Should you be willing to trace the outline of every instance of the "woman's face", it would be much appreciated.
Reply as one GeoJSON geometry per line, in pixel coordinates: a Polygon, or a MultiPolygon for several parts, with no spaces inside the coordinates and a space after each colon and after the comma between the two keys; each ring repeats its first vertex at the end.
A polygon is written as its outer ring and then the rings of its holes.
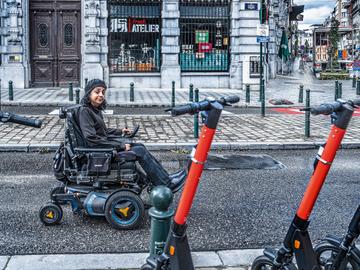
{"type": "Polygon", "coordinates": [[[100,86],[95,88],[91,91],[89,98],[91,103],[94,107],[97,107],[101,106],[105,99],[105,95],[106,89],[100,86]]]}

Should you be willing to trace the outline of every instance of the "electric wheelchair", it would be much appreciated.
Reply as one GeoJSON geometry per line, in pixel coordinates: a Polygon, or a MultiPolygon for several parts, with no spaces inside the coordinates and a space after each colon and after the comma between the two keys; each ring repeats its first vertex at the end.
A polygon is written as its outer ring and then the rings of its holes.
{"type": "MultiPolygon", "coordinates": [[[[56,179],[62,182],[60,186],[53,188],[50,193],[51,201],[42,207],[39,212],[40,220],[46,225],[55,225],[61,221],[63,214],[61,206],[70,204],[74,213],[83,211],[90,216],[104,216],[111,226],[117,229],[132,229],[141,224],[145,213],[145,206],[140,196],[144,189],[151,190],[152,186],[145,173],[137,161],[136,153],[130,151],[118,152],[113,149],[99,148],[89,148],[84,139],[79,126],[78,115],[80,105],[67,106],[59,109],[59,117],[65,120],[65,134],[64,139],[56,153],[54,159],[53,169],[56,179]]],[[[132,137],[137,133],[138,127],[132,133],[128,137],[132,137]]]]}

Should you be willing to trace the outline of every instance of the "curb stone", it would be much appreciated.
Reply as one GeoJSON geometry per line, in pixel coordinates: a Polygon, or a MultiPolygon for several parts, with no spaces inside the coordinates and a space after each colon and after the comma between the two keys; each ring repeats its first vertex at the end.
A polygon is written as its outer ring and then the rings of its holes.
{"type": "MultiPolygon", "coordinates": [[[[148,253],[132,253],[126,254],[70,254],[48,255],[30,255],[0,256],[0,270],[48,270],[50,265],[52,270],[78,270],[85,269],[90,270],[113,269],[139,269],[145,263],[148,253]]],[[[247,250],[239,250],[217,251],[193,252],[192,255],[194,266],[203,270],[220,269],[231,266],[233,270],[242,270],[249,266],[254,258],[263,252],[259,249],[255,250],[249,249],[247,250]]]]}
{"type": "MultiPolygon", "coordinates": [[[[297,150],[316,149],[325,142],[304,142],[292,143],[288,142],[282,143],[273,142],[275,143],[263,142],[254,142],[250,143],[244,142],[246,143],[213,143],[211,147],[212,150],[221,150],[225,151],[232,150],[297,150]]],[[[0,144],[0,152],[55,152],[60,144],[0,144]]],[[[190,150],[197,144],[189,142],[190,143],[146,143],[146,147],[151,151],[181,150],[190,150]]],[[[355,141],[353,142],[345,142],[341,144],[341,149],[356,149],[360,148],[360,141],[355,141]]]]}
{"type": "Polygon", "coordinates": [[[10,258],[9,256],[0,256],[0,270],[6,269],[5,268],[10,258]]]}

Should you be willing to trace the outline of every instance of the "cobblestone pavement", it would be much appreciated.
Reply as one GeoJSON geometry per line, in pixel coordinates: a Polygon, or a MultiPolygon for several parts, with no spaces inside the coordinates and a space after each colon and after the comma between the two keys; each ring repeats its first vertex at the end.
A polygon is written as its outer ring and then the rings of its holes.
{"type": "MultiPolygon", "coordinates": [[[[321,116],[311,117],[311,138],[304,138],[304,114],[293,115],[285,114],[269,115],[265,117],[253,114],[239,115],[225,113],[221,118],[215,138],[215,143],[233,145],[239,144],[280,143],[321,142],[325,140],[330,128],[330,119],[326,116],[321,116]]],[[[146,143],[156,143],[180,146],[183,144],[191,144],[197,141],[193,135],[193,116],[172,117],[167,115],[114,115],[104,117],[109,127],[121,128],[125,126],[132,127],[139,123],[140,127],[138,141],[146,143]]],[[[32,116],[43,121],[43,125],[41,129],[37,129],[8,123],[0,126],[0,145],[9,144],[57,144],[63,139],[64,129],[63,121],[56,116],[44,115],[40,116],[32,116]]],[[[354,116],[343,142],[355,142],[359,141],[360,127],[360,117],[354,116]]]]}
{"type": "MultiPolygon", "coordinates": [[[[335,93],[335,84],[333,80],[324,81],[314,78],[311,71],[311,64],[307,64],[304,71],[299,69],[299,59],[294,63],[294,72],[291,76],[278,74],[276,79],[269,80],[266,86],[266,106],[272,106],[268,101],[275,98],[281,98],[286,99],[298,106],[299,85],[303,84],[305,89],[311,89],[311,104],[319,104],[323,102],[333,101],[335,93]]],[[[107,100],[110,105],[129,106],[169,106],[171,103],[171,89],[138,89],[135,84],[135,101],[130,103],[130,94],[129,87],[118,89],[110,88],[107,93],[107,100]]],[[[14,101],[8,101],[8,89],[2,88],[1,95],[3,104],[49,104],[53,105],[68,104],[75,103],[68,100],[68,88],[52,88],[14,89],[14,101]]],[[[211,96],[216,97],[232,95],[239,95],[241,99],[239,106],[260,106],[258,90],[251,89],[251,103],[245,103],[245,91],[237,89],[200,89],[200,99],[211,96]]],[[[343,88],[343,98],[348,99],[352,99],[356,97],[356,90],[352,86],[351,80],[341,81],[343,88]]],[[[189,98],[189,91],[186,86],[181,89],[176,89],[176,104],[183,104],[188,102],[189,98]]],[[[80,98],[84,91],[80,90],[80,98]]]]}

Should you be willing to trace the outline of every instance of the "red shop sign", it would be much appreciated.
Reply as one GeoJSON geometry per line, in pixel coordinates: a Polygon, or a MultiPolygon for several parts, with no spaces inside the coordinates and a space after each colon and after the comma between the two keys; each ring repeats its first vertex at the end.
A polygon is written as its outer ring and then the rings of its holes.
{"type": "Polygon", "coordinates": [[[198,43],[198,52],[200,53],[211,52],[212,50],[212,43],[198,43]]]}

